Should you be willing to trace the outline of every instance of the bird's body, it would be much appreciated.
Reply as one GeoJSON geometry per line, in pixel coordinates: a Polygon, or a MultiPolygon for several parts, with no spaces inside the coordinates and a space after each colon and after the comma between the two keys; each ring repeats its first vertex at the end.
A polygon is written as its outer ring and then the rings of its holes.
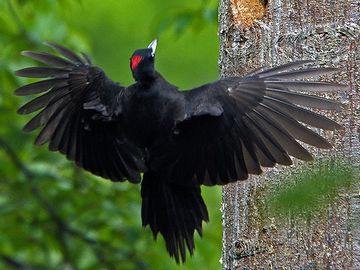
{"type": "Polygon", "coordinates": [[[129,135],[139,145],[146,148],[150,147],[157,139],[168,135],[174,126],[176,121],[184,118],[184,100],[183,96],[176,87],[168,83],[160,74],[156,73],[155,79],[154,77],[148,84],[136,83],[127,88],[128,93],[128,99],[125,101],[126,105],[124,109],[125,127],[128,129],[129,135]]]}
{"type": "Polygon", "coordinates": [[[180,91],[161,76],[154,68],[156,40],[146,49],[136,50],[130,60],[130,66],[136,82],[126,88],[110,80],[101,69],[93,65],[87,56],[81,57],[64,47],[54,44],[48,44],[66,58],[45,53],[27,52],[22,53],[49,66],[20,69],[17,74],[24,77],[49,78],[42,81],[23,86],[15,90],[18,95],[45,93],[21,107],[19,113],[25,114],[41,110],[24,128],[25,132],[41,128],[35,144],[49,143],[50,151],[59,151],[79,166],[97,175],[115,181],[141,182],[142,210],[142,225],[149,225],[155,237],[160,232],[164,238],[168,252],[178,261],[185,261],[186,249],[192,254],[195,247],[193,237],[195,230],[202,234],[202,221],[208,221],[208,213],[201,195],[201,185],[222,185],[239,180],[246,180],[249,174],[260,174],[263,167],[272,167],[277,164],[292,165],[291,156],[304,160],[312,160],[311,155],[297,140],[321,148],[331,148],[330,144],[322,137],[301,123],[326,130],[334,130],[342,128],[337,123],[306,108],[337,110],[342,106],[331,100],[295,91],[338,91],[347,86],[332,83],[300,80],[334,72],[335,68],[303,68],[312,61],[300,61],[269,69],[261,69],[242,77],[225,78],[187,91],[180,91]]]}

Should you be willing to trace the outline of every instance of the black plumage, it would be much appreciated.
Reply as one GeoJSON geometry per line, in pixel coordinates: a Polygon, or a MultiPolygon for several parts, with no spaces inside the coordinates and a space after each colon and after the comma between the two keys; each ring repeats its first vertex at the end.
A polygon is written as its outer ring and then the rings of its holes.
{"type": "Polygon", "coordinates": [[[18,76],[40,78],[44,80],[20,87],[14,92],[18,95],[42,94],[21,107],[18,112],[24,114],[40,111],[24,127],[25,131],[41,130],[36,140],[36,144],[48,143],[50,151],[59,151],[79,166],[95,174],[113,181],[130,181],[136,183],[141,181],[141,173],[145,173],[141,183],[142,209],[142,225],[149,225],[155,237],[160,232],[165,240],[168,251],[177,261],[185,261],[186,248],[192,255],[195,247],[193,237],[195,230],[201,235],[203,221],[208,221],[208,213],[201,195],[200,185],[222,185],[239,180],[246,180],[249,174],[261,174],[261,167],[272,167],[277,164],[292,165],[291,156],[308,161],[313,157],[298,141],[322,148],[332,147],[326,140],[303,124],[330,131],[342,128],[336,122],[308,109],[341,110],[341,103],[298,91],[320,92],[345,90],[346,86],[328,82],[299,80],[335,72],[336,68],[322,68],[308,67],[313,61],[299,61],[269,69],[260,69],[242,77],[225,78],[187,91],[179,91],[177,87],[167,82],[154,68],[156,40],[147,48],[136,50],[129,61],[136,83],[126,88],[110,80],[101,69],[93,65],[88,56],[77,54],[62,46],[51,43],[47,44],[63,56],[27,51],[22,54],[48,66],[26,68],[15,72],[18,76]]]}

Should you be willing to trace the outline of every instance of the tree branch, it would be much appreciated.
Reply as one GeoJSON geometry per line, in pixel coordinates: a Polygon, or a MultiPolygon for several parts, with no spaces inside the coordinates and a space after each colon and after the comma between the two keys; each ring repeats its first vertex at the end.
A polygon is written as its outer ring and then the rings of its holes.
{"type": "Polygon", "coordinates": [[[45,267],[44,266],[26,263],[19,260],[18,259],[8,255],[2,254],[0,254],[0,260],[2,260],[6,265],[12,269],[21,270],[36,270],[45,269],[45,267]]]}

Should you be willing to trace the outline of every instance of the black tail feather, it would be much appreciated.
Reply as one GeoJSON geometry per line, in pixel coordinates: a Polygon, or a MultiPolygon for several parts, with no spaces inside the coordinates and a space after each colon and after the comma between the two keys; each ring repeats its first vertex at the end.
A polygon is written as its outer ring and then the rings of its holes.
{"type": "Polygon", "coordinates": [[[201,196],[201,191],[200,186],[185,186],[163,181],[158,174],[151,172],[145,172],[141,190],[142,200],[142,222],[143,226],[149,225],[155,238],[160,231],[165,241],[167,250],[172,258],[173,256],[178,264],[180,261],[185,262],[186,256],[186,246],[191,256],[195,248],[194,239],[194,234],[195,230],[202,236],[202,221],[208,222],[209,218],[206,206],[201,196]]]}

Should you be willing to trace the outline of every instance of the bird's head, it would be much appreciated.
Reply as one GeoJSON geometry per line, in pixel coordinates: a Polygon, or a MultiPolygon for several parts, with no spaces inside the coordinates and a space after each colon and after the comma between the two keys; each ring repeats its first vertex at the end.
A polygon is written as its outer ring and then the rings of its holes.
{"type": "Polygon", "coordinates": [[[141,49],[136,50],[133,54],[130,59],[130,67],[132,71],[133,76],[136,81],[143,81],[150,80],[155,77],[153,76],[155,75],[154,64],[155,53],[157,44],[157,39],[156,39],[151,42],[147,48],[141,49]]]}

